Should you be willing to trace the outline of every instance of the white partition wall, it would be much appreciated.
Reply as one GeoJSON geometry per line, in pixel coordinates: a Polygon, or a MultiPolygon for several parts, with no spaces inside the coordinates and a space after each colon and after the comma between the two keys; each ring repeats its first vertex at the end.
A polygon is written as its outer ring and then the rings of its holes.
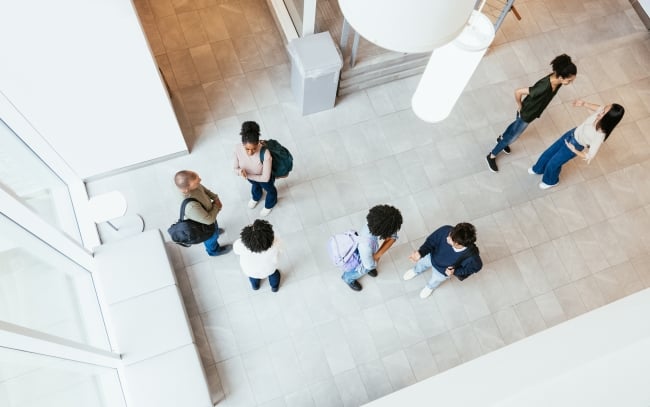
{"type": "Polygon", "coordinates": [[[439,405],[447,407],[486,406],[512,407],[581,406],[633,406],[644,407],[650,405],[650,324],[647,319],[650,314],[650,289],[645,289],[478,358],[367,404],[366,407],[390,407],[397,406],[422,407],[439,405]]]}
{"type": "MultiPolygon", "coordinates": [[[[0,48],[2,52],[0,67],[0,91],[21,114],[81,178],[86,178],[173,154],[187,151],[179,126],[133,7],[130,0],[95,1],[77,0],[27,0],[23,1],[8,1],[0,3],[0,48]]],[[[0,117],[6,118],[5,112],[0,109],[0,117]]]]}

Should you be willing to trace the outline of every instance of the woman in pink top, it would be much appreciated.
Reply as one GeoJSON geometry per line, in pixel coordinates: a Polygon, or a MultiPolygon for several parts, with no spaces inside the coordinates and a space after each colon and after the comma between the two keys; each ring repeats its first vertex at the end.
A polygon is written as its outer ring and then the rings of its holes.
{"type": "Polygon", "coordinates": [[[236,174],[241,176],[246,179],[251,183],[251,193],[252,197],[247,206],[252,209],[257,205],[262,196],[262,190],[266,191],[265,204],[259,215],[264,216],[268,215],[277,202],[277,190],[274,184],[275,180],[271,172],[272,164],[272,155],[267,151],[265,151],[264,160],[261,160],[260,153],[262,145],[260,142],[260,127],[255,121],[247,121],[242,124],[242,128],[240,134],[242,138],[242,143],[235,146],[234,163],[234,169],[236,174]]]}
{"type": "Polygon", "coordinates": [[[579,126],[568,131],[553,144],[543,152],[534,166],[528,169],[529,174],[543,174],[542,182],[538,183],[540,189],[547,189],[559,184],[559,176],[563,165],[578,155],[588,162],[596,155],[600,147],[623,117],[625,110],[621,105],[615,103],[603,106],[586,102],[582,100],[575,100],[573,106],[583,106],[595,112],[591,115],[579,126]]]}

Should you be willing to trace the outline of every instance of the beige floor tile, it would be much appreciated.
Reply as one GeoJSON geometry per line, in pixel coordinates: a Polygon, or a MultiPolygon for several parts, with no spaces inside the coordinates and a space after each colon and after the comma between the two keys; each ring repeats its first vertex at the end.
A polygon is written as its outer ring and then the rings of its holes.
{"type": "Polygon", "coordinates": [[[645,287],[650,287],[650,266],[649,268],[650,260],[650,255],[645,255],[632,260],[631,261],[634,268],[642,282],[645,287]]]}
{"type": "Polygon", "coordinates": [[[167,51],[176,51],[186,49],[187,45],[180,22],[175,14],[160,18],[157,21],[158,30],[167,51]]]}
{"type": "Polygon", "coordinates": [[[560,190],[551,195],[551,199],[562,221],[570,233],[584,228],[587,226],[587,221],[583,215],[581,205],[573,199],[574,194],[573,191],[573,187],[560,190]]]}
{"type": "Polygon", "coordinates": [[[230,37],[231,38],[247,36],[252,33],[250,27],[241,7],[239,2],[230,2],[219,5],[219,7],[222,18],[230,37]]]}
{"type": "Polygon", "coordinates": [[[468,324],[449,331],[462,362],[466,362],[480,356],[485,352],[481,346],[473,329],[472,330],[472,325],[468,324]]]}
{"type": "Polygon", "coordinates": [[[225,84],[224,82],[220,80],[202,85],[214,120],[218,120],[233,116],[237,114],[225,84]]]}
{"type": "Polygon", "coordinates": [[[262,58],[266,67],[268,67],[286,63],[289,61],[285,46],[281,41],[275,29],[270,29],[255,33],[255,39],[262,58]]]}
{"type": "MultiPolygon", "coordinates": [[[[188,47],[196,47],[208,44],[208,38],[205,32],[200,15],[198,11],[189,11],[178,14],[178,20],[182,30],[188,47]]],[[[184,0],[188,2],[190,0],[184,0]]]]}
{"type": "Polygon", "coordinates": [[[239,59],[239,62],[243,71],[246,72],[254,71],[265,68],[264,62],[257,47],[257,44],[253,35],[249,35],[244,37],[237,37],[232,40],[234,49],[239,59]]]}
{"type": "Polygon", "coordinates": [[[179,15],[186,12],[194,11],[196,8],[194,1],[195,0],[171,0],[173,6],[175,10],[175,13],[179,15]]]}
{"type": "Polygon", "coordinates": [[[588,310],[583,303],[575,283],[571,283],[558,288],[553,291],[564,313],[568,319],[575,317],[582,314],[588,310]]]}
{"type": "Polygon", "coordinates": [[[218,6],[211,6],[213,7],[204,8],[199,10],[200,17],[206,34],[210,42],[222,41],[231,38],[225,24],[218,6]]]}
{"type": "Polygon", "coordinates": [[[462,363],[460,354],[454,343],[454,340],[449,332],[444,333],[433,337],[427,341],[440,372],[442,372],[458,365],[462,363]]]}
{"type": "Polygon", "coordinates": [[[546,323],[535,300],[533,298],[515,305],[514,308],[520,323],[526,335],[529,336],[547,328],[546,323]]]}
{"type": "Polygon", "coordinates": [[[526,202],[526,203],[513,207],[512,211],[517,221],[517,224],[524,234],[531,247],[534,247],[538,245],[549,241],[550,237],[545,228],[541,226],[542,224],[537,212],[531,202],[526,202]]]}
{"type": "Polygon", "coordinates": [[[598,282],[595,276],[588,276],[573,283],[578,291],[583,302],[587,310],[592,310],[605,304],[606,302],[605,298],[600,290],[598,282]]]}
{"type": "Polygon", "coordinates": [[[201,80],[195,67],[189,49],[185,49],[178,51],[171,51],[167,53],[167,56],[171,65],[176,83],[179,89],[182,89],[195,86],[200,85],[201,80]]]}
{"type": "Polygon", "coordinates": [[[570,277],[571,281],[574,281],[589,275],[591,272],[579,250],[572,236],[569,235],[555,240],[554,239],[553,243],[558,256],[561,260],[567,273],[570,277]]]}
{"type": "Polygon", "coordinates": [[[160,19],[165,17],[170,16],[175,14],[175,10],[172,3],[172,0],[158,0],[154,1],[150,1],[149,3],[152,11],[156,18],[160,19]]]}
{"type": "Polygon", "coordinates": [[[506,290],[497,273],[497,268],[492,266],[492,264],[483,265],[481,272],[471,278],[479,280],[482,294],[488,306],[492,313],[497,312],[514,304],[511,294],[506,290]]]}
{"type": "Polygon", "coordinates": [[[205,95],[203,91],[203,87],[199,85],[182,89],[179,92],[184,107],[190,121],[194,125],[201,124],[210,122],[214,120],[211,114],[210,108],[207,102],[205,95]]]}
{"type": "Polygon", "coordinates": [[[627,261],[628,259],[624,246],[620,240],[612,227],[608,222],[604,221],[590,226],[593,235],[597,239],[603,255],[607,261],[608,265],[616,265],[627,261]]]}
{"type": "Polygon", "coordinates": [[[505,343],[495,319],[490,315],[475,321],[472,324],[473,330],[482,348],[485,353],[493,351],[503,347],[505,343]]]}
{"type": "Polygon", "coordinates": [[[201,83],[203,84],[218,81],[222,79],[220,71],[217,63],[212,52],[212,49],[208,43],[200,46],[194,47],[189,49],[193,63],[201,83]]]}
{"type": "Polygon", "coordinates": [[[566,235],[568,233],[568,229],[563,221],[560,213],[550,196],[545,196],[532,201],[533,206],[534,206],[542,225],[546,230],[550,238],[553,239],[566,235]]]}
{"type": "Polygon", "coordinates": [[[231,40],[226,40],[222,41],[211,43],[212,50],[220,69],[223,78],[229,78],[234,76],[238,76],[243,74],[239,61],[231,40]]]}
{"type": "Polygon", "coordinates": [[[605,255],[598,237],[593,232],[590,228],[585,228],[574,232],[570,235],[575,243],[577,248],[589,270],[593,273],[600,271],[608,267],[609,263],[605,255]]]}
{"type": "Polygon", "coordinates": [[[514,255],[514,258],[521,274],[532,296],[537,296],[549,292],[551,287],[547,280],[545,270],[541,267],[533,250],[531,248],[514,255]]]}
{"type": "Polygon", "coordinates": [[[495,220],[510,250],[513,254],[526,249],[530,247],[530,244],[522,231],[519,227],[518,223],[511,209],[505,209],[507,210],[500,211],[493,214],[495,220]]]}
{"type": "Polygon", "coordinates": [[[277,105],[278,101],[270,79],[265,69],[259,69],[261,70],[248,72],[245,75],[258,107],[259,109],[270,106],[277,105]]]}
{"type": "Polygon", "coordinates": [[[224,79],[224,82],[229,93],[234,107],[237,113],[243,113],[248,112],[257,108],[256,102],[245,76],[236,76],[234,77],[229,77],[224,79]]]}
{"type": "Polygon", "coordinates": [[[556,288],[565,285],[571,281],[571,277],[567,272],[562,261],[558,256],[557,251],[553,242],[548,242],[533,248],[533,249],[539,265],[545,276],[550,288],[556,288]]]}
{"type": "Polygon", "coordinates": [[[275,23],[270,11],[265,5],[265,0],[243,0],[240,2],[242,10],[250,28],[251,32],[256,32],[275,28],[275,23]]]}
{"type": "Polygon", "coordinates": [[[503,286],[504,290],[508,292],[514,304],[521,302],[531,297],[530,291],[513,257],[509,257],[490,264],[497,270],[496,272],[503,286]]]}
{"type": "Polygon", "coordinates": [[[527,336],[525,332],[513,307],[509,307],[493,314],[493,317],[498,327],[505,344],[509,344],[517,341],[527,336]]]}

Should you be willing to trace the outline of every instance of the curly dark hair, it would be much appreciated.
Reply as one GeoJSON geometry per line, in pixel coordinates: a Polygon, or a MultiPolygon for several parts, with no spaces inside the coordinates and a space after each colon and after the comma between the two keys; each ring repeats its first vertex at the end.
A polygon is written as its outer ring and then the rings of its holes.
{"type": "Polygon", "coordinates": [[[572,61],[571,57],[565,54],[561,54],[553,59],[550,64],[553,70],[557,76],[567,79],[573,76],[577,76],[577,68],[572,61]]]}
{"type": "Polygon", "coordinates": [[[240,133],[242,137],[242,143],[245,144],[249,143],[253,144],[257,144],[259,141],[260,132],[260,128],[258,124],[254,121],[246,121],[242,123],[242,127],[240,133]]]}
{"type": "Polygon", "coordinates": [[[274,239],[274,234],[272,225],[267,220],[257,219],[254,223],[243,228],[240,234],[241,239],[244,246],[253,252],[258,253],[264,252],[272,246],[274,239]]]}
{"type": "Polygon", "coordinates": [[[455,226],[454,226],[450,232],[450,238],[455,242],[465,247],[470,247],[475,245],[476,239],[476,229],[471,223],[459,223],[455,226]]]}
{"type": "Polygon", "coordinates": [[[389,205],[377,205],[370,209],[366,218],[369,230],[372,235],[380,237],[381,239],[385,239],[391,236],[400,230],[403,220],[401,213],[397,208],[389,205]]]}

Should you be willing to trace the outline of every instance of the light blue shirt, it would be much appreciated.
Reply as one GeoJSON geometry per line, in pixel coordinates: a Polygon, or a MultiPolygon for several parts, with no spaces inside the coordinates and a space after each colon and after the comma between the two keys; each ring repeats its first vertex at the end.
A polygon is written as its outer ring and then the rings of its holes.
{"type": "MultiPolygon", "coordinates": [[[[379,237],[371,234],[366,223],[360,232],[358,250],[362,266],[367,270],[376,269],[377,265],[373,257],[380,247],[379,242],[379,237]]],[[[396,240],[398,239],[397,232],[390,237],[396,240]]]]}

